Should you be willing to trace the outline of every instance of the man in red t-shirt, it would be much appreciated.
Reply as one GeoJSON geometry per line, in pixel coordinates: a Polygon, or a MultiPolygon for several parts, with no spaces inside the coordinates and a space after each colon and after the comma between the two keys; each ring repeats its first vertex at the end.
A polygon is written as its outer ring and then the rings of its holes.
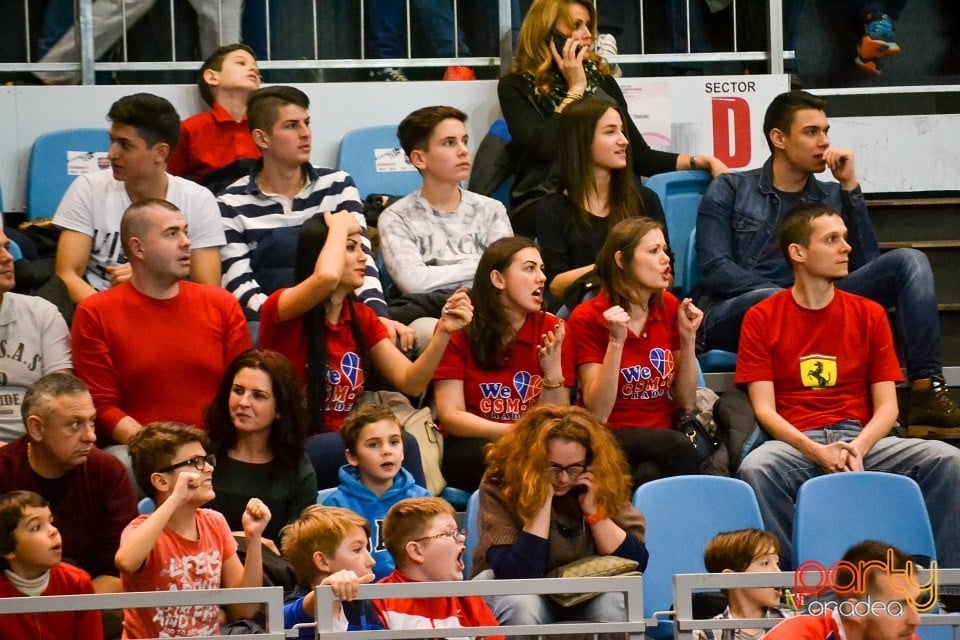
{"type": "Polygon", "coordinates": [[[745,456],[737,474],[754,488],[768,529],[780,538],[782,566],[791,566],[792,523],[796,493],[804,481],[820,474],[871,469],[901,473],[916,479],[924,495],[935,534],[938,558],[943,567],[960,567],[960,542],[955,533],[960,525],[960,505],[954,496],[960,476],[960,451],[941,441],[887,437],[899,414],[895,386],[902,378],[885,312],[878,303],[834,288],[834,281],[847,275],[851,246],[846,242],[847,229],[839,213],[823,202],[798,206],[786,214],[780,225],[780,246],[793,268],[795,284],[751,308],[743,321],[735,381],[746,387],[758,422],[772,438],[745,456]]]}
{"type": "Polygon", "coordinates": [[[832,581],[834,585],[856,585],[844,594],[837,594],[838,602],[826,605],[824,615],[804,615],[791,618],[777,625],[765,636],[765,640],[873,640],[919,638],[914,632],[919,624],[918,608],[928,606],[930,594],[922,592],[908,568],[911,562],[910,556],[900,549],[881,542],[866,540],[848,549],[842,559],[854,567],[871,566],[856,576],[847,567],[839,567],[832,581]]]}

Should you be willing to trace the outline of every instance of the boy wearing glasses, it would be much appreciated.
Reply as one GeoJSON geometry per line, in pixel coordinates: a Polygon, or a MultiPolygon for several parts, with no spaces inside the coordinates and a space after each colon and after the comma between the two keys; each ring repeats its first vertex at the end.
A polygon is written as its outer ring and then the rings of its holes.
{"type": "Polygon", "coordinates": [[[366,405],[357,409],[345,419],[340,431],[348,464],[339,468],[339,488],[324,501],[325,505],[347,508],[363,516],[371,525],[370,548],[375,561],[374,574],[379,581],[395,569],[394,558],[388,551],[381,531],[383,520],[390,507],[405,498],[426,497],[430,495],[428,490],[416,484],[412,474],[401,466],[404,460],[403,429],[393,412],[387,407],[379,405],[366,405]]]}
{"type": "MultiPolygon", "coordinates": [[[[213,499],[212,474],[216,461],[208,451],[207,435],[195,427],[173,422],[150,423],[131,437],[129,447],[134,473],[142,489],[158,505],[153,513],[137,517],[124,529],[115,558],[124,591],[171,591],[262,586],[261,536],[271,516],[269,509],[257,498],[250,499],[242,519],[242,527],[248,543],[246,562],[242,564],[237,554],[237,545],[222,513],[200,507],[213,499]]],[[[124,613],[124,638],[142,638],[219,635],[219,607],[186,605],[143,609],[127,609],[124,613]]],[[[228,614],[231,619],[251,617],[257,612],[258,604],[228,606],[228,614]]]]}
{"type": "MultiPolygon", "coordinates": [[[[396,569],[379,583],[401,583],[463,580],[463,575],[466,531],[458,528],[453,508],[441,498],[426,497],[401,500],[390,509],[383,523],[383,539],[396,564],[396,569]]],[[[477,596],[436,598],[410,598],[374,600],[373,603],[386,629],[434,628],[456,629],[477,626],[493,626],[498,624],[493,614],[482,598],[477,596]]],[[[487,636],[495,640],[503,640],[503,636],[487,636]]],[[[450,634],[463,637],[462,631],[450,634]]]]}

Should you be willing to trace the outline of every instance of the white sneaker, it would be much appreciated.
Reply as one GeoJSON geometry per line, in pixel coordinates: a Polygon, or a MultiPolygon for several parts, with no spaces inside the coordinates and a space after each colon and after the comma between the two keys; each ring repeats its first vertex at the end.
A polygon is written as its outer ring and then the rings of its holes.
{"type": "Polygon", "coordinates": [[[616,39],[614,35],[606,33],[600,33],[595,39],[593,51],[608,60],[613,77],[622,77],[622,71],[618,64],[609,61],[609,57],[618,55],[618,49],[616,39]]]}

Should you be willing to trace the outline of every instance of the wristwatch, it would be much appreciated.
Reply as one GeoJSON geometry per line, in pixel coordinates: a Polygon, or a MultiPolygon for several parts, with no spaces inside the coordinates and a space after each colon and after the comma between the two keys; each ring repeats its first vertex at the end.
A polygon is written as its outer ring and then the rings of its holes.
{"type": "Polygon", "coordinates": [[[697,165],[697,157],[693,155],[690,156],[689,165],[689,169],[691,170],[695,170],[698,168],[697,165]]]}

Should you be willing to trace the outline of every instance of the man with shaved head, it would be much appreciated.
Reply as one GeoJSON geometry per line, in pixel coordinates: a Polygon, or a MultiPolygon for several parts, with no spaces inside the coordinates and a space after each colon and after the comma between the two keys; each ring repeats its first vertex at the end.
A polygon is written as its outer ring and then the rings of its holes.
{"type": "Polygon", "coordinates": [[[97,435],[102,445],[123,444],[146,423],[156,421],[176,421],[201,426],[203,410],[215,393],[225,369],[235,356],[253,346],[239,302],[223,289],[186,281],[191,269],[191,245],[187,222],[178,207],[163,199],[146,199],[128,206],[120,223],[120,237],[131,268],[131,280],[85,299],[77,308],[72,327],[75,373],[89,385],[97,411],[97,435]]]}

